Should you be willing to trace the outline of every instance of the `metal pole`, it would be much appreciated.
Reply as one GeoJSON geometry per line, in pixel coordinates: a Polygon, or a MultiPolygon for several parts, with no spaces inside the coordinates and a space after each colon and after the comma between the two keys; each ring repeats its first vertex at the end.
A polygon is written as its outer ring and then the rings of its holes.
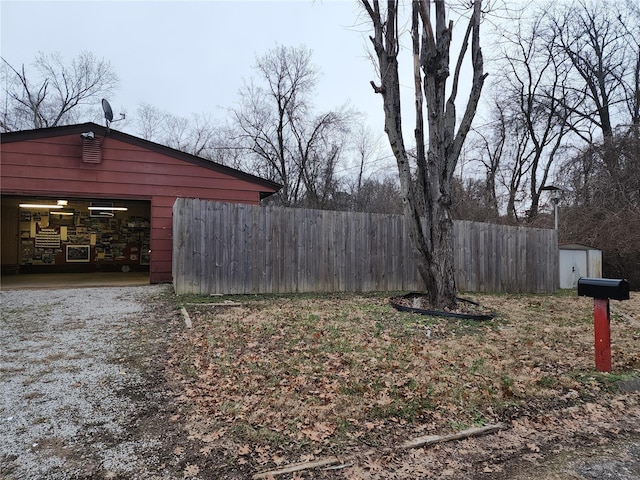
{"type": "Polygon", "coordinates": [[[557,197],[553,197],[551,200],[554,206],[554,223],[555,229],[557,232],[558,228],[558,208],[559,200],[561,200],[557,197]]]}

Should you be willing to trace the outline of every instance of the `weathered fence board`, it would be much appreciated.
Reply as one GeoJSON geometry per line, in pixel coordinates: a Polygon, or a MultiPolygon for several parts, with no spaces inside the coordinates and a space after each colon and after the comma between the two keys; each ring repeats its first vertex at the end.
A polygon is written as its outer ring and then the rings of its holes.
{"type": "MultiPolygon", "coordinates": [[[[174,238],[173,273],[176,293],[229,294],[354,291],[411,291],[425,288],[417,270],[406,224],[402,216],[285,208],[214,202],[195,199],[178,199],[174,206],[173,231],[174,238]]],[[[557,234],[555,230],[526,228],[455,220],[453,240],[456,279],[459,291],[549,293],[558,288],[558,259],[557,234]]]]}

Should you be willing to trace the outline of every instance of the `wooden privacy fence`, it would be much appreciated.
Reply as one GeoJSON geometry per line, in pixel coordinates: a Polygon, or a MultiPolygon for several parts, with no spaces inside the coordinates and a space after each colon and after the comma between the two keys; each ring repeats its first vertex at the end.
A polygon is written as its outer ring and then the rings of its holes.
{"type": "MultiPolygon", "coordinates": [[[[175,202],[173,212],[173,278],[176,294],[230,294],[317,292],[413,291],[423,289],[403,216],[258,206],[179,198],[175,202]]],[[[557,232],[553,230],[506,226],[457,220],[454,224],[454,252],[457,284],[460,291],[548,293],[556,290],[558,283],[558,259],[557,232]]]]}

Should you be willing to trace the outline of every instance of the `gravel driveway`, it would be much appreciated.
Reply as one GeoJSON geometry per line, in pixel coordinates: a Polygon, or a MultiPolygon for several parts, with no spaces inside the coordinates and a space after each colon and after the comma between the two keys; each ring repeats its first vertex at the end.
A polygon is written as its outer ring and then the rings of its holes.
{"type": "Polygon", "coordinates": [[[166,446],[179,441],[180,428],[171,429],[172,406],[171,393],[164,380],[162,355],[173,313],[166,302],[154,302],[153,298],[169,294],[170,286],[157,286],[1,291],[0,349],[0,478],[15,479],[144,478],[177,478],[177,466],[166,446]]]}

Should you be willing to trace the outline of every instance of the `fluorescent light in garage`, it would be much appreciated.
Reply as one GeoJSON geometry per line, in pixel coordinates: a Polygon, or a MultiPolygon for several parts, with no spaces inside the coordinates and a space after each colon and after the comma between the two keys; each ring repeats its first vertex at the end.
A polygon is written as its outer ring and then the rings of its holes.
{"type": "Polygon", "coordinates": [[[62,209],[64,205],[48,204],[19,204],[20,209],[21,208],[43,209],[62,209]]]}
{"type": "Polygon", "coordinates": [[[125,207],[116,207],[96,206],[89,206],[88,209],[92,211],[98,210],[107,211],[126,211],[129,209],[125,207]]]}

